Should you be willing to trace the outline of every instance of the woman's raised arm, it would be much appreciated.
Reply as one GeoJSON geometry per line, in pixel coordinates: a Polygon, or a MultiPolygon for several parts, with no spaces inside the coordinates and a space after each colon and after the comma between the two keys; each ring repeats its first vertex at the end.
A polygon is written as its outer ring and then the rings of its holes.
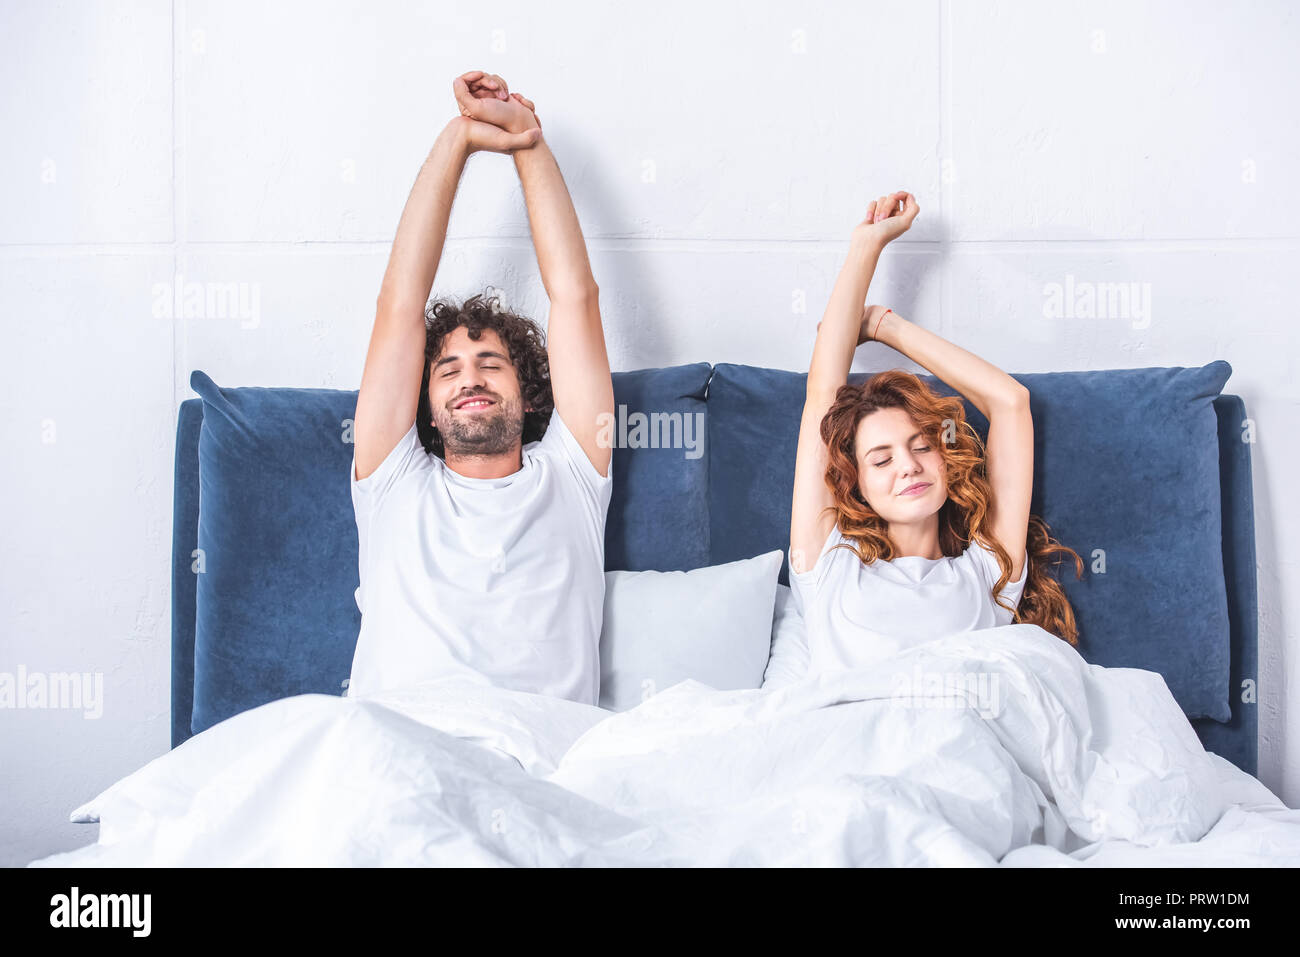
{"type": "Polygon", "coordinates": [[[1011,582],[1019,579],[1025,558],[1033,478],[1034,437],[1028,390],[1014,378],[983,359],[929,331],[906,320],[891,310],[882,318],[872,337],[897,350],[969,399],[990,422],[986,450],[986,472],[993,498],[987,532],[1002,545],[1012,560],[1011,582]]]}
{"type": "Polygon", "coordinates": [[[834,525],[831,494],[824,481],[828,455],[820,434],[820,423],[833,402],[838,389],[846,383],[855,349],[864,339],[864,302],[880,255],[886,245],[909,228],[919,209],[912,194],[899,192],[872,202],[863,221],[854,228],[847,258],[838,277],[819,327],[810,365],[796,458],[790,538],[792,571],[796,573],[810,569],[834,525]]]}

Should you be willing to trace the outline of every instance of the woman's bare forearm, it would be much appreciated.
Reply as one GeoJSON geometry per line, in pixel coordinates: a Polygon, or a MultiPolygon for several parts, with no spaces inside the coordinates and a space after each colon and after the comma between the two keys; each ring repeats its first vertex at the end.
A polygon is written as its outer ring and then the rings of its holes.
{"type": "Polygon", "coordinates": [[[1028,394],[1026,389],[1010,375],[978,356],[890,311],[882,320],[874,338],[896,350],[927,370],[967,398],[987,417],[998,407],[1019,404],[1028,394]]]}
{"type": "Polygon", "coordinates": [[[402,212],[378,299],[380,310],[417,311],[421,322],[442,253],[454,197],[469,154],[462,117],[457,117],[440,133],[422,166],[402,212]]]}
{"type": "Polygon", "coordinates": [[[834,286],[818,331],[810,367],[807,386],[807,400],[828,406],[835,392],[847,382],[854,353],[858,345],[866,296],[882,250],[880,244],[855,232],[846,259],[834,286]]]}

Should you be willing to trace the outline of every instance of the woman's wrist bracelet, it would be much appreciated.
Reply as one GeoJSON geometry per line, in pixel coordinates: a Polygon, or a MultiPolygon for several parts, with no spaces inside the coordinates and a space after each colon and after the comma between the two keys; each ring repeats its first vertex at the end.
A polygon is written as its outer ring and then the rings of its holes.
{"type": "Polygon", "coordinates": [[[885,316],[893,310],[888,308],[881,314],[877,322],[875,332],[870,334],[869,338],[870,338],[874,341],[879,341],[878,336],[879,331],[883,323],[885,316]]]}

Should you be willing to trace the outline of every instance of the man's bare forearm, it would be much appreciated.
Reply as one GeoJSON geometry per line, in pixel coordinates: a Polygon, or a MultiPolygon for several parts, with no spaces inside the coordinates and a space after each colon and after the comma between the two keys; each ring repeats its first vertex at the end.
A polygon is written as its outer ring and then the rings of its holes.
{"type": "Polygon", "coordinates": [[[462,123],[457,117],[440,133],[423,164],[402,213],[378,299],[380,310],[417,311],[422,320],[441,256],[455,194],[469,154],[462,123]]]}
{"type": "Polygon", "coordinates": [[[596,287],[579,221],[568,190],[554,156],[544,138],[531,148],[514,152],[514,159],[523,189],[533,240],[542,280],[548,296],[553,303],[559,299],[589,297],[596,287]]]}

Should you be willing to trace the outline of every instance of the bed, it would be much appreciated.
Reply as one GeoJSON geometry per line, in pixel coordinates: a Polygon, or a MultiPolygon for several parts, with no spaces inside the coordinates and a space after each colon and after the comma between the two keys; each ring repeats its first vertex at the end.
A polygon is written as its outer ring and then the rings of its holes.
{"type": "MultiPolygon", "coordinates": [[[[355,391],[220,386],[197,370],[177,420],[173,533],[172,750],[71,812],[71,820],[100,823],[99,843],[32,864],[482,864],[486,865],[913,864],[1026,866],[1300,864],[1300,818],[1257,780],[1257,620],[1251,458],[1254,431],[1241,398],[1223,391],[1232,369],[1220,360],[1203,366],[1022,374],[1035,417],[1035,512],[1087,563],[1083,580],[1059,573],[1082,632],[1077,650],[1029,624],[951,637],[910,653],[885,672],[801,678],[784,652],[798,625],[782,598],[794,459],[805,376],[791,371],[702,363],[613,374],[619,421],[650,423],[649,437],[616,446],[605,555],[609,574],[699,572],[782,553],[756,668],[722,677],[685,657],[664,670],[654,694],[597,707],[453,681],[357,700],[345,691],[359,625],[357,543],[348,486],[355,391]],[[1006,692],[1000,715],[981,714],[972,689],[915,690],[900,709],[899,679],[922,674],[983,674],[1006,692]]],[[[970,422],[984,435],[988,422],[966,402],[970,422]]]]}

